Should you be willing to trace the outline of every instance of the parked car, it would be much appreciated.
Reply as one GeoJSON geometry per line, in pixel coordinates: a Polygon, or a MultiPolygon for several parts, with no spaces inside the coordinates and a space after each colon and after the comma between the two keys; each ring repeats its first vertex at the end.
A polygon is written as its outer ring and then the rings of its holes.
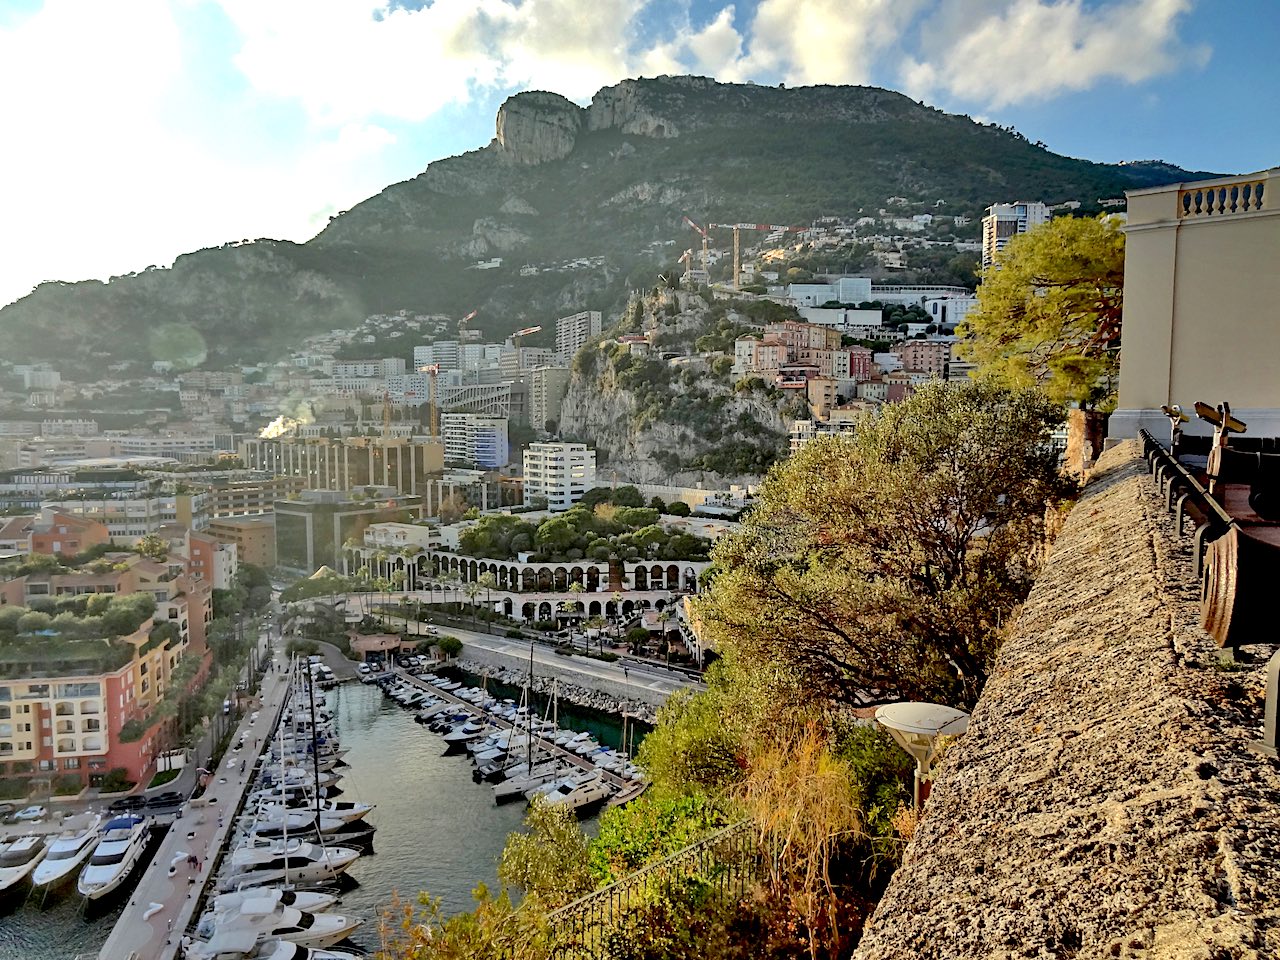
{"type": "Polygon", "coordinates": [[[13,803],[4,802],[0,804],[0,819],[4,819],[8,818],[17,811],[17,807],[13,803]]]}
{"type": "Polygon", "coordinates": [[[145,806],[147,802],[145,798],[139,795],[132,795],[119,798],[111,802],[108,806],[108,811],[113,813],[126,812],[139,809],[145,806]]]}
{"type": "Polygon", "coordinates": [[[146,807],[158,807],[175,806],[182,803],[185,798],[181,792],[175,791],[168,791],[149,798],[145,802],[146,807]]]}
{"type": "Polygon", "coordinates": [[[48,815],[45,806],[35,805],[24,808],[14,815],[14,820],[18,822],[32,822],[44,819],[48,815]]]}

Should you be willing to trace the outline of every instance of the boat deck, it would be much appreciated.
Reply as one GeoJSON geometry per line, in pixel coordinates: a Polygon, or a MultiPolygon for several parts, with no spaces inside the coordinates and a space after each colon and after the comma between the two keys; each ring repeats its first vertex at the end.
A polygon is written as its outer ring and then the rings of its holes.
{"type": "MultiPolygon", "coordinates": [[[[470,702],[461,699],[418,677],[411,674],[399,667],[394,667],[392,673],[397,677],[410,683],[424,691],[441,698],[480,719],[487,720],[496,730],[509,730],[514,726],[511,722],[492,716],[470,702]]],[[[587,759],[564,749],[539,736],[535,740],[535,751],[554,756],[584,771],[598,771],[605,782],[618,789],[630,786],[633,782],[601,769],[587,759]]]]}

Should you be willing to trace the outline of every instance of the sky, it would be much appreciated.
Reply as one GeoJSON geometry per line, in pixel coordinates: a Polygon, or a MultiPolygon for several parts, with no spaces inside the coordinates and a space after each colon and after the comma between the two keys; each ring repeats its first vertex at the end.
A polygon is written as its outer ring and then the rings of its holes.
{"type": "Polygon", "coordinates": [[[0,305],[20,298],[42,281],[100,278],[171,264],[180,253],[245,238],[309,239],[336,213],[443,158],[483,146],[493,137],[495,111],[507,96],[525,89],[552,90],[585,105],[599,88],[633,76],[694,73],[736,82],[870,84],[895,89],[945,110],[1013,127],[1057,152],[1096,160],[1163,159],[1193,170],[1235,173],[1280,165],[1280,127],[1272,112],[1280,84],[1280,2],[1273,0],[688,0],[0,0],[0,305]]]}

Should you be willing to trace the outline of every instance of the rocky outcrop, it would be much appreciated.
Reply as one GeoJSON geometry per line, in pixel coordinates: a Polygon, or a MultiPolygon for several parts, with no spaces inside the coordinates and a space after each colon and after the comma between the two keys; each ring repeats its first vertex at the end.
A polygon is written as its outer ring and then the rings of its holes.
{"type": "Polygon", "coordinates": [[[692,91],[709,89],[715,85],[715,81],[701,77],[664,77],[656,81],[644,81],[626,80],[597,92],[587,111],[587,127],[591,130],[616,129],[623,133],[663,139],[678,137],[680,132],[675,113],[658,109],[650,93],[655,83],[661,83],[664,89],[675,87],[692,91]]]}
{"type": "Polygon", "coordinates": [[[1199,960],[1280,956],[1280,768],[1246,748],[1259,734],[1266,646],[1247,651],[1225,672],[1210,639],[1198,626],[1198,595],[1186,543],[1172,538],[1172,525],[1133,442],[1105,453],[1081,501],[1073,509],[998,661],[968,728],[948,753],[912,842],[854,954],[860,960],[1092,957],[1199,960]]]}
{"type": "Polygon", "coordinates": [[[583,109],[558,94],[540,91],[531,91],[515,95],[504,102],[497,113],[495,143],[502,158],[519,164],[534,165],[563,158],[572,152],[583,121],[583,109]]]}

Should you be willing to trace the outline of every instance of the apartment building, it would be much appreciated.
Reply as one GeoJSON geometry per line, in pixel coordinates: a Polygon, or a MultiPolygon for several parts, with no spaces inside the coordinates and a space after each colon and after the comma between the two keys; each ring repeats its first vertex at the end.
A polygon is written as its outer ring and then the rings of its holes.
{"type": "Polygon", "coordinates": [[[369,378],[383,380],[406,373],[406,361],[402,358],[385,358],[375,360],[335,361],[332,366],[332,375],[335,379],[346,378],[369,378]]]}
{"type": "Polygon", "coordinates": [[[529,378],[529,421],[535,429],[544,430],[548,422],[559,422],[564,398],[567,391],[570,378],[570,369],[566,366],[544,366],[533,370],[529,378]]]}
{"type": "Polygon", "coordinates": [[[34,520],[30,532],[30,552],[34,554],[74,556],[93,547],[110,542],[110,530],[105,524],[89,518],[79,517],[53,511],[34,520]]]}
{"type": "Polygon", "coordinates": [[[446,413],[441,416],[441,427],[444,443],[444,455],[446,463],[472,465],[484,469],[499,469],[509,463],[508,420],[502,417],[491,417],[462,413],[446,413]]]}
{"type": "Polygon", "coordinates": [[[402,493],[415,493],[428,476],[444,469],[444,448],[441,442],[416,435],[411,438],[351,437],[338,439],[285,437],[267,440],[257,439],[241,441],[241,455],[246,467],[300,480],[306,489],[344,492],[366,486],[391,487],[402,493]]]}
{"type": "Polygon", "coordinates": [[[531,444],[524,452],[524,503],[528,505],[545,498],[549,511],[566,511],[596,484],[596,452],[580,443],[543,442],[531,444]]]}
{"type": "Polygon", "coordinates": [[[437,365],[441,372],[456,370],[461,368],[460,345],[457,341],[437,341],[431,344],[415,347],[413,351],[413,364],[416,371],[425,366],[437,365]]]}
{"type": "Polygon", "coordinates": [[[602,330],[602,314],[598,311],[584,311],[556,320],[556,352],[562,364],[568,365],[576,353],[592,336],[599,336],[602,330]]]}
{"type": "Polygon", "coordinates": [[[899,358],[904,371],[923,373],[933,377],[945,379],[947,375],[947,367],[952,351],[952,342],[948,340],[908,340],[893,348],[890,352],[899,358]]]}
{"type": "Polygon", "coordinates": [[[307,575],[325,564],[341,569],[343,545],[349,541],[360,541],[369,524],[384,522],[407,522],[421,513],[422,497],[401,495],[393,487],[373,488],[370,496],[350,497],[336,491],[305,490],[299,500],[281,501],[274,506],[277,565],[307,575]]]}
{"type": "Polygon", "coordinates": [[[1047,222],[1050,218],[1049,208],[1041,201],[1017,201],[1013,203],[994,204],[987,208],[987,214],[982,221],[982,264],[984,268],[991,265],[997,253],[1004,249],[1011,237],[1016,236],[1047,222]]]}
{"type": "Polygon", "coordinates": [[[259,514],[212,518],[203,532],[210,537],[235,546],[238,561],[266,568],[274,567],[276,563],[274,519],[273,512],[259,514]]]}

